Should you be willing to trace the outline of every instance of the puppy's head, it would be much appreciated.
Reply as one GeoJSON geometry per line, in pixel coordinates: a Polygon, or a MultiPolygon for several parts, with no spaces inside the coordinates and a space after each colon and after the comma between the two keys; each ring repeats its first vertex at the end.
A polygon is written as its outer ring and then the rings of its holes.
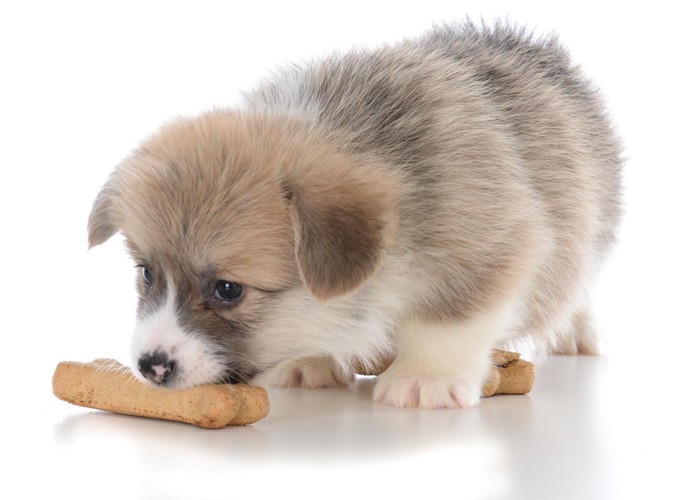
{"type": "Polygon", "coordinates": [[[133,362],[140,375],[151,382],[178,388],[219,381],[244,382],[278,363],[303,356],[323,354],[335,343],[330,337],[340,318],[334,318],[334,300],[361,287],[378,269],[395,224],[395,206],[398,189],[393,189],[391,175],[380,167],[337,150],[290,121],[245,116],[231,112],[212,112],[194,119],[178,121],[164,127],[118,167],[98,195],[89,219],[89,246],[99,245],[120,230],[138,269],[138,317],[132,348],[133,362]]]}

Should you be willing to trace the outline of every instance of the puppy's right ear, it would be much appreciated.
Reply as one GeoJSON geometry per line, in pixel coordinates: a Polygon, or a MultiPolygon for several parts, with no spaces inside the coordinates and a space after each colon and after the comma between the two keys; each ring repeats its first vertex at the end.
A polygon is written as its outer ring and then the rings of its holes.
{"type": "Polygon", "coordinates": [[[105,242],[119,230],[119,226],[115,220],[114,212],[113,190],[108,182],[102,189],[98,195],[93,205],[88,222],[88,242],[89,248],[91,248],[105,242]]]}
{"type": "Polygon", "coordinates": [[[329,154],[320,156],[322,166],[305,168],[282,184],[289,207],[294,234],[295,257],[302,280],[314,297],[323,301],[352,291],[360,286],[379,268],[387,249],[393,243],[397,220],[397,202],[400,197],[400,186],[390,172],[379,166],[375,169],[371,164],[359,163],[347,155],[329,154]]]}

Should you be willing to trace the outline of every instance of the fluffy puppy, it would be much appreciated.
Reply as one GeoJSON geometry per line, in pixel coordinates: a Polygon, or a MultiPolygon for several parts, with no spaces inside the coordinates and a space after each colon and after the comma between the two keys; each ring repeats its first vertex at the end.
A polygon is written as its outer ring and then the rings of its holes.
{"type": "Polygon", "coordinates": [[[139,304],[132,353],[139,374],[151,383],[177,388],[212,382],[252,381],[289,386],[316,387],[345,385],[352,379],[354,361],[370,362],[391,352],[397,359],[376,381],[374,400],[402,407],[467,407],[477,404],[492,346],[525,337],[543,352],[594,353],[598,344],[589,316],[587,289],[613,241],[619,216],[620,150],[597,94],[553,38],[540,39],[510,27],[479,28],[469,24],[437,27],[420,38],[385,47],[332,56],[307,65],[285,68],[247,95],[239,108],[213,111],[165,125],[117,167],[97,198],[89,220],[89,245],[99,245],[120,230],[140,271],[138,281],[139,304]]]}

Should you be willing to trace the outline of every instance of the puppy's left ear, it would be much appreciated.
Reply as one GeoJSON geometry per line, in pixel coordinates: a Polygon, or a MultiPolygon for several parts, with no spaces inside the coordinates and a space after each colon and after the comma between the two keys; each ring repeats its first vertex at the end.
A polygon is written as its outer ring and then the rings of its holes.
{"type": "Polygon", "coordinates": [[[111,179],[102,189],[98,195],[93,205],[88,221],[88,242],[89,248],[91,248],[105,242],[120,229],[115,221],[114,215],[113,190],[110,185],[111,179]]]}
{"type": "Polygon", "coordinates": [[[396,203],[399,185],[392,182],[391,175],[382,175],[383,169],[361,168],[347,165],[328,165],[322,169],[312,169],[283,185],[290,204],[290,215],[293,223],[295,240],[295,255],[301,277],[313,295],[323,301],[352,291],[362,285],[379,267],[396,230],[396,203]]]}

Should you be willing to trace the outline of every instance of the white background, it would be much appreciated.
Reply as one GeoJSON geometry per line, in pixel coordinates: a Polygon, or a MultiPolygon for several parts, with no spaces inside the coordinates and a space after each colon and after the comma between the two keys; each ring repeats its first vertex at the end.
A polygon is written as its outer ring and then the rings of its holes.
{"type": "MultiPolygon", "coordinates": [[[[682,40],[673,2],[628,2],[423,1],[417,2],[159,2],[4,2],[0,8],[0,243],[2,273],[0,291],[2,425],[8,436],[0,447],[3,458],[20,457],[13,468],[3,470],[20,484],[36,486],[30,478],[40,481],[25,448],[29,423],[43,429],[35,454],[50,457],[41,467],[64,455],[52,426],[67,409],[50,395],[50,376],[58,360],[108,356],[127,361],[129,334],[134,320],[133,263],[128,260],[118,237],[87,253],[85,226],[91,203],[114,165],[161,123],[176,116],[236,102],[240,93],[276,66],[356,45],[371,46],[418,34],[442,20],[506,18],[542,32],[555,31],[587,73],[601,87],[625,146],[625,217],[620,242],[598,285],[595,309],[608,340],[608,356],[625,369],[634,366],[639,373],[624,390],[635,408],[648,407],[652,417],[644,427],[629,431],[646,442],[669,439],[666,399],[679,397],[677,365],[684,345],[681,309],[684,305],[683,183],[682,138],[682,40]]],[[[266,481],[260,488],[280,488],[283,483],[266,481]]],[[[395,484],[396,476],[386,476],[379,483],[395,484]]],[[[125,427],[112,430],[134,440],[125,427]]],[[[415,467],[410,460],[403,465],[404,474],[415,467]]],[[[664,469],[652,462],[649,471],[664,469]]],[[[96,432],[112,432],[103,424],[96,432]]],[[[306,434],[297,445],[306,447],[306,434]]],[[[114,480],[126,485],[130,478],[114,480]]]]}

